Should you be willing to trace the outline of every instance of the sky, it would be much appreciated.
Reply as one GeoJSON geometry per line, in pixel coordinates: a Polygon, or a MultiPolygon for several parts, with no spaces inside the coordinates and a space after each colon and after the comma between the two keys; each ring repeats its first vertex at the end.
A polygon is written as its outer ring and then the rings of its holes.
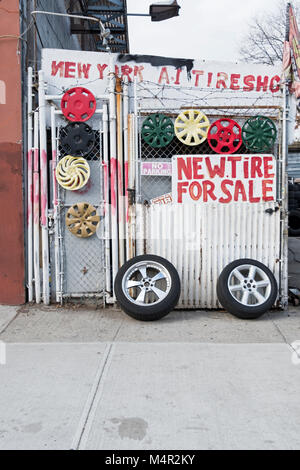
{"type": "MultiPolygon", "coordinates": [[[[247,31],[249,22],[253,16],[259,15],[272,10],[276,4],[275,0],[176,0],[181,7],[180,16],[163,22],[152,23],[150,17],[129,17],[130,50],[131,54],[149,54],[183,58],[231,61],[235,62],[240,61],[239,54],[239,49],[244,36],[247,31]]],[[[157,2],[157,0],[127,0],[128,13],[148,13],[150,4],[157,2]]]]}

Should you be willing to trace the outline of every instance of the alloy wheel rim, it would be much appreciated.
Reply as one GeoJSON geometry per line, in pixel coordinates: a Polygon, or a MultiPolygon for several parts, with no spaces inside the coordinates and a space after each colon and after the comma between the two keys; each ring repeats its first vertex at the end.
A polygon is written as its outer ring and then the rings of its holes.
{"type": "Polygon", "coordinates": [[[124,294],[128,300],[136,305],[139,305],[145,307],[149,307],[157,304],[163,301],[167,296],[171,290],[172,284],[170,273],[164,266],[157,262],[150,262],[142,261],[129,268],[123,277],[122,284],[122,289],[124,294]]]}
{"type": "Polygon", "coordinates": [[[228,280],[228,290],[233,298],[242,305],[249,307],[256,307],[265,303],[269,298],[271,294],[271,282],[269,277],[262,269],[254,265],[246,264],[237,267],[231,271],[228,280]]]}

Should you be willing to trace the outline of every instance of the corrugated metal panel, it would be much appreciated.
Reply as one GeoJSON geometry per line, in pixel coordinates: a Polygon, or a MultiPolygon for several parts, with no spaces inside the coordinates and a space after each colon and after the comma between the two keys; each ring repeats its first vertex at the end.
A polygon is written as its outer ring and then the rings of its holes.
{"type": "Polygon", "coordinates": [[[289,177],[298,178],[300,177],[300,153],[289,153],[288,162],[287,172],[289,177]]]}
{"type": "MultiPolygon", "coordinates": [[[[275,275],[279,283],[280,255],[280,211],[278,210],[271,215],[266,213],[266,209],[274,209],[277,205],[271,202],[262,204],[200,205],[170,205],[164,206],[152,205],[144,210],[146,237],[146,252],[164,257],[170,261],[178,270],[182,283],[182,293],[178,308],[204,308],[211,309],[220,307],[217,299],[216,288],[218,277],[225,266],[236,259],[247,258],[255,259],[267,265],[275,275]]],[[[138,254],[142,254],[142,243],[140,247],[138,254]]]]}

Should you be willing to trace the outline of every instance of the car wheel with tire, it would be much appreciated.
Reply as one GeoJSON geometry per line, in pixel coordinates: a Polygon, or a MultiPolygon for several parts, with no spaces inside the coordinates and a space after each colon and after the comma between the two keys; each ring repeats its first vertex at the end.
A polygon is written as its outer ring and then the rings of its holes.
{"type": "Polygon", "coordinates": [[[278,288],[276,280],[270,269],[263,264],[255,260],[249,259],[240,259],[231,263],[224,269],[219,277],[217,285],[217,295],[220,303],[228,312],[241,319],[256,319],[272,308],[276,301],[278,293],[278,288]]]}
{"type": "Polygon", "coordinates": [[[172,311],[179,301],[181,289],[181,282],[177,271],[171,263],[163,258],[153,255],[143,255],[134,258],[126,263],[119,271],[116,277],[115,284],[115,291],[116,297],[123,311],[136,320],[145,321],[155,321],[162,318],[172,311]]]}
{"type": "Polygon", "coordinates": [[[292,236],[299,237],[300,235],[300,210],[291,210],[289,213],[289,236],[294,237],[292,236]]]}

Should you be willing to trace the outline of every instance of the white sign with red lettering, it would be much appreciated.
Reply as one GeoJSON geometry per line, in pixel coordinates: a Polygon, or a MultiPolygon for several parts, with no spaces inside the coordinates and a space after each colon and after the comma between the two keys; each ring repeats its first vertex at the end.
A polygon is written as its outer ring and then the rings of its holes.
{"type": "Polygon", "coordinates": [[[240,155],[210,155],[174,156],[172,162],[172,191],[174,203],[216,203],[227,204],[236,202],[257,203],[267,202],[276,200],[276,161],[274,156],[270,155],[240,155]]]}
{"type": "Polygon", "coordinates": [[[141,175],[144,176],[172,176],[172,164],[169,162],[142,162],[141,165],[141,175]]]}
{"type": "MultiPolygon", "coordinates": [[[[143,108],[153,109],[178,106],[193,106],[200,98],[204,105],[247,105],[248,109],[252,103],[263,105],[277,105],[281,103],[280,66],[269,66],[265,65],[171,58],[146,55],[112,54],[114,65],[114,72],[121,78],[127,77],[130,84],[137,79],[139,97],[144,99],[143,108]]],[[[48,93],[52,95],[60,95],[67,89],[77,86],[82,86],[87,88],[95,94],[100,95],[107,93],[109,70],[109,53],[55,49],[42,49],[42,67],[48,87],[48,93]]]]}
{"type": "Polygon", "coordinates": [[[152,205],[153,204],[160,205],[165,205],[172,204],[173,200],[172,194],[170,193],[163,195],[155,198],[150,201],[152,205]]]}

